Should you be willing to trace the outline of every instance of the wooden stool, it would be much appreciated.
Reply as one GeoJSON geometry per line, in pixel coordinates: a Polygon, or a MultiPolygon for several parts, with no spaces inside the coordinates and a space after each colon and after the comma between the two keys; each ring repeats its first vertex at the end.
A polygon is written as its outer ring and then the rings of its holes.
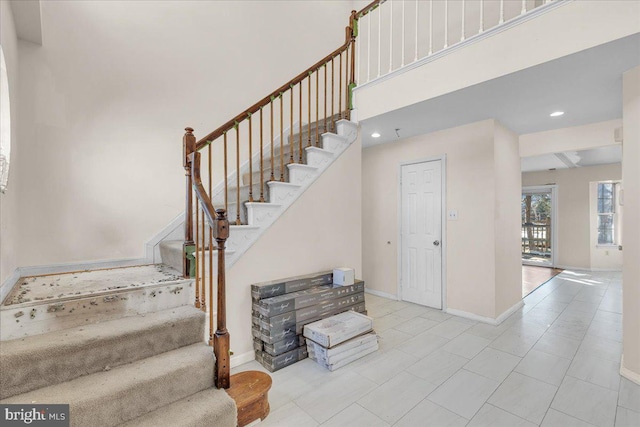
{"type": "Polygon", "coordinates": [[[272,384],[272,378],[267,374],[260,371],[245,371],[231,376],[230,381],[230,388],[226,390],[228,394],[236,403],[238,414],[238,427],[243,427],[258,419],[263,420],[266,418],[270,410],[268,398],[268,393],[272,384]]]}

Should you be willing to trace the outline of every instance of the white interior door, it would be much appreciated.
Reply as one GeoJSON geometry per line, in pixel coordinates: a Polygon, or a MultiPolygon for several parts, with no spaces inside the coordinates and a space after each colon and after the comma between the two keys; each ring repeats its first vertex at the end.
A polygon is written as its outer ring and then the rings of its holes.
{"type": "Polygon", "coordinates": [[[442,191],[441,160],[437,160],[401,166],[401,299],[407,301],[440,309],[442,309],[442,247],[441,243],[442,231],[441,207],[442,203],[442,191]]]}

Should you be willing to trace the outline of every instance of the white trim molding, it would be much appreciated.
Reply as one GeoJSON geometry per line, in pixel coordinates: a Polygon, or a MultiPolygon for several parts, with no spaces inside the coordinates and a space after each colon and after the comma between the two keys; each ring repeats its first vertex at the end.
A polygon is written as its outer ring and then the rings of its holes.
{"type": "Polygon", "coordinates": [[[495,319],[478,315],[464,311],[450,308],[443,310],[447,313],[452,315],[469,319],[496,326],[500,325],[503,322],[510,316],[525,305],[521,299],[520,301],[501,314],[495,319]]]}
{"type": "Polygon", "coordinates": [[[640,385],[640,373],[637,373],[630,370],[624,366],[624,355],[622,355],[621,358],[620,371],[620,375],[633,382],[639,385],[640,385]]]}
{"type": "Polygon", "coordinates": [[[398,164],[397,171],[398,175],[397,184],[397,223],[398,227],[397,242],[397,300],[402,301],[402,189],[401,185],[402,167],[409,165],[434,161],[441,161],[441,301],[442,311],[446,313],[447,307],[447,259],[446,255],[447,251],[447,202],[446,179],[447,175],[446,162],[447,158],[446,153],[442,155],[403,161],[398,164]]]}
{"type": "Polygon", "coordinates": [[[253,350],[251,351],[240,354],[231,356],[230,360],[231,368],[234,368],[246,363],[250,362],[254,360],[255,360],[255,353],[253,350]]]}
{"type": "Polygon", "coordinates": [[[444,49],[422,58],[416,61],[396,69],[382,76],[374,78],[364,83],[360,84],[353,89],[357,104],[357,95],[359,91],[366,88],[386,81],[446,56],[458,50],[486,39],[517,26],[557,8],[565,5],[575,0],[557,0],[537,7],[525,14],[513,18],[508,21],[465,39],[465,40],[449,46],[444,49]]]}
{"type": "Polygon", "coordinates": [[[365,293],[369,293],[369,294],[388,299],[398,301],[400,300],[398,296],[384,292],[367,288],[365,288],[365,293]]]}

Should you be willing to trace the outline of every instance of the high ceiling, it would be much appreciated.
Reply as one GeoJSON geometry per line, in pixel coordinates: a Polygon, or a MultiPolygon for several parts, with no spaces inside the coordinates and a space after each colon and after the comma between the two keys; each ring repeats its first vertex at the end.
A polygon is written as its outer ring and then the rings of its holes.
{"type": "Polygon", "coordinates": [[[622,161],[622,146],[619,145],[615,146],[610,146],[587,150],[558,153],[527,157],[521,159],[521,164],[522,172],[529,172],[554,169],[562,169],[619,163],[622,161]]]}
{"type": "Polygon", "coordinates": [[[622,73],[640,64],[640,33],[615,41],[448,94],[362,121],[362,139],[364,147],[408,137],[432,132],[482,120],[494,118],[518,134],[525,134],[621,118],[622,114],[622,73]],[[558,117],[548,116],[555,111],[564,111],[565,115],[558,117]],[[376,131],[382,135],[375,139],[370,136],[376,131]]]}

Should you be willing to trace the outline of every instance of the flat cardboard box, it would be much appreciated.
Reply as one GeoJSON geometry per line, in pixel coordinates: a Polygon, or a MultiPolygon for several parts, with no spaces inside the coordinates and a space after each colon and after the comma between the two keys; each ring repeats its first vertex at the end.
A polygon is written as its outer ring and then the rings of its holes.
{"type": "Polygon", "coordinates": [[[304,325],[330,316],[348,310],[352,310],[360,312],[364,310],[364,301],[346,306],[341,306],[322,312],[316,316],[311,318],[298,321],[298,317],[296,312],[288,313],[270,318],[262,319],[259,323],[260,328],[264,330],[276,332],[281,331],[287,328],[294,327],[301,329],[304,325]]]}
{"type": "Polygon", "coordinates": [[[252,335],[267,344],[272,344],[276,342],[284,340],[289,339],[296,336],[295,328],[291,328],[281,332],[273,336],[267,335],[262,333],[260,328],[253,326],[252,329],[252,335]]]}
{"type": "Polygon", "coordinates": [[[259,360],[264,367],[271,372],[274,372],[308,357],[306,347],[300,347],[277,356],[273,356],[263,352],[259,355],[256,352],[256,360],[259,360]]]}
{"type": "Polygon", "coordinates": [[[302,335],[298,335],[298,336],[280,341],[276,342],[272,344],[268,344],[261,342],[262,348],[261,350],[273,356],[277,356],[284,353],[292,350],[296,348],[301,347],[306,345],[306,339],[302,335]]]}
{"type": "Polygon", "coordinates": [[[370,331],[373,329],[373,319],[369,317],[353,311],[347,311],[325,319],[309,324],[305,326],[303,335],[307,338],[327,348],[331,348],[339,344],[352,338],[370,331]]]}
{"type": "MultiPolygon", "coordinates": [[[[313,319],[337,309],[347,307],[365,301],[364,291],[358,293],[339,298],[337,298],[308,307],[303,308],[292,312],[281,315],[284,318],[291,316],[292,317],[281,324],[296,324],[303,321],[313,319]]],[[[277,324],[280,318],[275,319],[270,319],[270,323],[277,324]]]]}
{"type": "Polygon", "coordinates": [[[351,355],[351,356],[334,363],[324,363],[315,359],[310,356],[310,358],[326,368],[331,371],[334,371],[352,362],[361,358],[378,350],[378,345],[376,342],[375,345],[371,347],[367,348],[356,354],[351,355]]]}
{"type": "Polygon", "coordinates": [[[312,352],[320,357],[329,360],[353,349],[379,341],[377,335],[374,331],[357,336],[338,345],[330,349],[328,349],[310,340],[307,342],[308,352],[312,352]]]}
{"type": "Polygon", "coordinates": [[[344,296],[364,291],[364,281],[358,281],[358,283],[348,286],[327,285],[317,286],[306,290],[286,294],[274,297],[261,299],[256,303],[254,302],[253,310],[264,316],[271,317],[290,312],[314,305],[344,296]]]}
{"type": "Polygon", "coordinates": [[[307,350],[311,358],[324,365],[331,365],[335,364],[356,354],[362,353],[372,347],[378,347],[378,341],[372,341],[367,343],[350,349],[341,353],[328,357],[323,356],[322,353],[316,353],[313,346],[307,345],[307,350]]]}
{"type": "Polygon", "coordinates": [[[255,300],[271,297],[302,290],[321,285],[327,285],[332,283],[333,276],[332,271],[327,271],[318,273],[277,280],[251,285],[252,298],[255,300]]]}

